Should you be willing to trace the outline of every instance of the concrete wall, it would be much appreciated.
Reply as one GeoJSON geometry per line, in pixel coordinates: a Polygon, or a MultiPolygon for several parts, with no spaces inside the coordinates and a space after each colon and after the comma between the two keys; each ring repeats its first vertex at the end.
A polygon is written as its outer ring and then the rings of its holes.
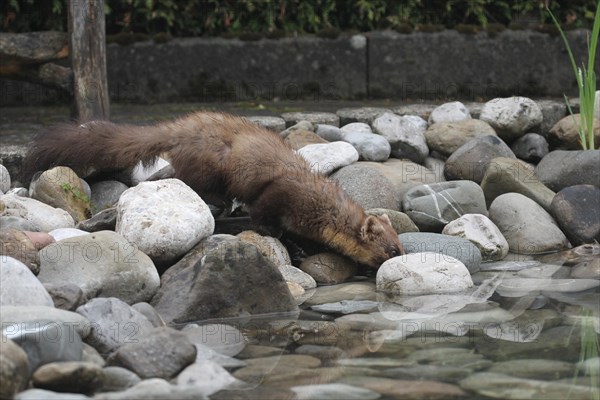
{"type": "MultiPolygon", "coordinates": [[[[389,98],[401,100],[442,100],[448,98],[460,98],[470,100],[517,94],[535,97],[571,95],[576,94],[576,84],[566,51],[560,37],[528,31],[507,31],[492,38],[485,33],[466,35],[455,32],[399,34],[395,32],[380,32],[329,39],[302,37],[248,42],[218,38],[192,38],[176,39],[166,43],[143,42],[128,46],[112,44],[107,47],[109,89],[112,101],[149,102],[273,99],[294,100],[301,99],[332,99],[389,98]]],[[[0,80],[0,106],[68,101],[68,97],[51,90],[19,82],[0,80]]],[[[587,30],[567,33],[577,60],[585,60],[587,30]]]]}

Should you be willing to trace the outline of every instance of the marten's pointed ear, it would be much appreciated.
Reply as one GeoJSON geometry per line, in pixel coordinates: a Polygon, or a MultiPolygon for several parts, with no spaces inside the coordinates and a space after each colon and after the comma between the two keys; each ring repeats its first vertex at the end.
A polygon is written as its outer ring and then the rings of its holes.
{"type": "Polygon", "coordinates": [[[379,234],[384,230],[376,216],[369,215],[365,220],[361,228],[361,238],[366,239],[375,234],[379,234]]]}
{"type": "Polygon", "coordinates": [[[384,222],[390,225],[392,225],[390,220],[387,214],[381,214],[383,215],[379,216],[379,219],[384,222]]]}

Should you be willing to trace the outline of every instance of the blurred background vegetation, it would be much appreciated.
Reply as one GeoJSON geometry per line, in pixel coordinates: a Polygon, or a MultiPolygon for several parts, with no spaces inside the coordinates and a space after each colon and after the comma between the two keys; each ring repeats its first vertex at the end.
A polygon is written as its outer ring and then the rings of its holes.
{"type": "MultiPolygon", "coordinates": [[[[280,37],[306,33],[332,37],[341,32],[362,32],[381,29],[391,29],[406,33],[414,31],[431,31],[452,28],[470,33],[485,29],[551,29],[551,22],[544,7],[548,5],[566,28],[591,27],[597,0],[519,0],[509,1],[487,0],[406,0],[175,0],[106,0],[106,28],[109,35],[135,34],[150,37],[163,35],[174,36],[217,36],[280,37]]],[[[66,0],[5,0],[0,7],[1,30],[5,32],[22,32],[44,30],[66,30],[66,0]]]]}

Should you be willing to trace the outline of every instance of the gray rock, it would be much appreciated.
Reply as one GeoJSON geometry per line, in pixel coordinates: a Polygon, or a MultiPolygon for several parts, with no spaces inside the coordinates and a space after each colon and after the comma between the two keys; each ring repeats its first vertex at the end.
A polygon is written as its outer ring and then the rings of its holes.
{"type": "Polygon", "coordinates": [[[128,186],[119,181],[111,180],[97,182],[91,185],[91,189],[92,193],[91,197],[92,207],[94,214],[104,209],[112,207],[116,205],[122,193],[128,189],[128,186]]]}
{"type": "Polygon", "coordinates": [[[429,116],[428,121],[429,125],[443,122],[454,122],[472,119],[470,113],[466,106],[462,103],[458,101],[453,102],[445,103],[437,107],[433,110],[429,116]]]}
{"type": "Polygon", "coordinates": [[[494,363],[487,371],[490,372],[514,376],[519,378],[548,380],[550,381],[574,376],[575,370],[575,365],[571,363],[562,361],[542,359],[518,359],[494,363]]]}
{"type": "Polygon", "coordinates": [[[495,136],[482,136],[469,141],[456,150],[447,160],[445,165],[444,172],[446,179],[451,180],[465,179],[480,183],[491,161],[495,158],[499,157],[516,158],[511,149],[499,138],[495,136]]]}
{"type": "Polygon", "coordinates": [[[568,240],[558,227],[551,215],[546,212],[543,208],[532,200],[518,193],[507,193],[497,197],[492,203],[489,209],[489,217],[499,228],[509,244],[510,251],[519,254],[536,254],[561,250],[570,246],[568,240]]]}
{"type": "Polygon", "coordinates": [[[0,323],[4,336],[27,334],[21,328],[21,323],[26,323],[35,326],[41,330],[46,329],[50,329],[54,325],[67,327],[66,331],[60,331],[67,336],[74,330],[80,336],[85,338],[89,333],[89,321],[84,317],[76,313],[51,307],[43,306],[1,306],[0,323]]]}
{"type": "Polygon", "coordinates": [[[376,208],[382,208],[394,210],[399,210],[399,200],[396,195],[394,187],[390,181],[382,172],[368,164],[360,162],[340,169],[330,177],[338,183],[350,197],[365,209],[376,208]]]}
{"type": "Polygon", "coordinates": [[[300,265],[300,269],[313,277],[318,284],[332,285],[341,283],[346,281],[355,275],[357,271],[356,264],[347,258],[333,253],[319,253],[305,258],[300,265]]]}
{"type": "Polygon", "coordinates": [[[511,192],[515,193],[519,193],[533,200],[540,205],[547,211],[550,211],[550,205],[554,197],[555,193],[537,179],[532,169],[522,163],[522,161],[510,158],[501,157],[492,159],[481,182],[481,186],[488,206],[492,203],[494,199],[500,195],[511,192]]]}
{"type": "Polygon", "coordinates": [[[535,173],[538,178],[542,182],[552,190],[559,191],[568,186],[587,184],[600,187],[600,150],[570,151],[557,150],[551,152],[542,159],[535,169],[535,173]]]}
{"type": "Polygon", "coordinates": [[[550,208],[551,213],[557,221],[560,227],[573,245],[577,245],[585,243],[591,243],[600,241],[600,188],[590,185],[577,185],[564,188],[558,192],[552,201],[550,208]]]}
{"type": "Polygon", "coordinates": [[[533,100],[523,97],[511,97],[507,98],[498,98],[488,101],[484,106],[481,112],[480,119],[490,124],[501,138],[506,141],[511,141],[523,135],[532,128],[537,126],[542,122],[543,116],[541,109],[533,100]]]}
{"type": "Polygon", "coordinates": [[[333,143],[308,145],[297,151],[297,153],[307,160],[313,172],[328,175],[338,169],[356,162],[359,158],[359,153],[351,144],[344,142],[331,142],[333,143]]]}
{"type": "Polygon", "coordinates": [[[480,214],[466,214],[451,222],[444,227],[442,234],[465,238],[475,245],[481,251],[482,260],[487,261],[494,261],[501,260],[508,254],[509,246],[503,235],[491,220],[485,216],[480,214]]]}
{"type": "Polygon", "coordinates": [[[389,158],[391,151],[391,147],[388,141],[384,137],[372,133],[360,132],[348,132],[343,135],[342,140],[353,145],[358,152],[359,156],[359,159],[369,161],[384,161],[389,158]]]}
{"type": "Polygon", "coordinates": [[[442,122],[434,124],[428,127],[424,134],[428,146],[430,150],[435,151],[445,156],[449,156],[460,147],[473,138],[485,136],[496,136],[495,132],[489,124],[483,121],[475,119],[469,119],[455,122],[442,122]]]}
{"type": "Polygon", "coordinates": [[[600,279],[600,258],[596,257],[596,258],[578,263],[571,270],[570,276],[573,278],[588,279],[600,279]]]}
{"type": "Polygon", "coordinates": [[[340,119],[340,127],[354,122],[361,122],[365,123],[370,124],[378,117],[383,114],[391,111],[387,108],[371,107],[360,107],[358,108],[345,108],[339,109],[336,113],[340,119]]]}
{"type": "Polygon", "coordinates": [[[118,201],[116,231],[155,261],[162,264],[171,262],[183,255],[201,240],[211,235],[214,230],[214,219],[207,205],[193,190],[178,179],[166,179],[161,181],[151,182],[144,182],[124,192],[118,201]]]}
{"type": "Polygon", "coordinates": [[[112,208],[106,209],[97,213],[89,219],[82,221],[77,224],[77,228],[89,232],[94,232],[106,230],[115,230],[117,217],[117,211],[116,207],[112,208]]]}
{"type": "Polygon", "coordinates": [[[235,378],[226,370],[221,366],[214,362],[209,360],[202,360],[190,365],[180,372],[176,379],[176,383],[181,386],[190,385],[197,387],[204,395],[209,396],[221,390],[233,387],[241,387],[243,382],[235,378]]]}
{"type": "Polygon", "coordinates": [[[23,218],[39,228],[40,231],[48,232],[58,228],[74,227],[74,220],[68,212],[62,209],[53,207],[34,199],[30,198],[22,197],[13,194],[0,196],[0,199],[4,204],[6,208],[2,216],[10,216],[23,218]]]}
{"type": "Polygon", "coordinates": [[[340,129],[344,134],[353,133],[373,133],[373,132],[369,124],[362,122],[354,122],[345,125],[340,128],[340,129]]]}
{"type": "Polygon", "coordinates": [[[283,118],[279,117],[269,116],[247,116],[245,118],[254,123],[265,128],[273,131],[278,133],[286,129],[286,122],[283,118]]]}
{"type": "Polygon", "coordinates": [[[60,392],[68,392],[89,394],[94,392],[101,387],[102,381],[102,368],[95,364],[87,362],[78,362],[73,361],[69,362],[55,362],[46,364],[40,367],[33,373],[32,378],[33,385],[37,388],[60,392]]]}
{"type": "Polygon", "coordinates": [[[202,346],[212,350],[220,354],[233,357],[239,354],[247,346],[247,341],[243,333],[234,326],[225,324],[207,324],[202,325],[192,324],[188,324],[180,331],[185,334],[191,342],[197,346],[202,346]]]}
{"type": "Polygon", "coordinates": [[[9,172],[4,165],[0,164],[0,193],[5,194],[3,193],[7,193],[10,190],[11,186],[11,178],[9,172]]]}
{"type": "Polygon", "coordinates": [[[252,244],[257,247],[263,256],[269,260],[275,265],[279,267],[284,265],[288,265],[292,263],[290,256],[286,248],[279,239],[269,236],[264,236],[252,231],[243,231],[236,236],[243,241],[252,244]]]}
{"type": "Polygon", "coordinates": [[[12,399],[15,394],[25,389],[29,380],[30,370],[27,355],[16,343],[9,339],[3,337],[0,341],[0,380],[2,384],[0,387],[0,398],[5,399],[12,399]]]}
{"type": "Polygon", "coordinates": [[[564,100],[547,100],[541,99],[536,101],[542,112],[543,118],[539,131],[541,135],[546,136],[548,135],[548,133],[555,124],[567,115],[567,109],[566,104],[564,100]]]}
{"type": "Polygon", "coordinates": [[[406,158],[419,163],[423,161],[429,154],[429,150],[424,135],[425,130],[411,119],[406,117],[402,117],[391,113],[386,113],[373,120],[373,128],[375,132],[383,136],[391,144],[391,156],[398,158],[406,158]]]}
{"type": "Polygon", "coordinates": [[[295,267],[291,265],[282,265],[284,266],[279,266],[279,270],[286,282],[294,282],[298,284],[306,290],[314,289],[317,285],[317,283],[313,277],[299,268],[295,267]]]}
{"type": "Polygon", "coordinates": [[[106,362],[99,352],[91,346],[85,343],[84,342],[83,347],[82,361],[92,363],[102,368],[106,365],[106,362]]]}
{"type": "Polygon", "coordinates": [[[21,262],[11,257],[5,256],[0,256],[0,282],[2,282],[0,289],[0,306],[31,306],[35,305],[53,307],[54,305],[51,297],[41,283],[30,270],[30,269],[21,262]]]}
{"type": "Polygon", "coordinates": [[[281,132],[280,131],[280,136],[284,139],[288,137],[291,133],[299,131],[309,131],[313,132],[315,131],[315,127],[311,122],[304,120],[300,121],[294,125],[293,125],[281,132]]]}
{"type": "Polygon", "coordinates": [[[29,197],[29,191],[27,188],[21,187],[15,187],[11,189],[5,194],[10,194],[22,197],[29,197]]]}
{"type": "Polygon", "coordinates": [[[40,253],[41,261],[40,273],[37,278],[43,283],[61,284],[68,282],[78,285],[88,299],[101,295],[107,297],[116,297],[130,304],[149,300],[159,287],[159,278],[158,273],[150,258],[140,251],[118,234],[110,231],[102,231],[61,241],[45,247],[40,253]],[[102,268],[97,267],[102,264],[102,268]]]}
{"type": "Polygon", "coordinates": [[[121,367],[111,366],[103,368],[102,373],[102,382],[101,391],[103,392],[122,391],[134,386],[142,381],[139,376],[130,370],[121,367]]]}
{"type": "Polygon", "coordinates": [[[447,223],[465,214],[480,214],[487,215],[484,195],[482,190],[476,183],[469,181],[451,181],[413,187],[405,195],[402,201],[402,207],[405,213],[411,218],[421,231],[429,231],[440,232],[447,223]]]}
{"type": "Polygon", "coordinates": [[[420,230],[418,228],[410,218],[407,214],[398,211],[386,209],[378,208],[365,210],[368,215],[374,215],[378,216],[387,215],[390,221],[392,226],[397,233],[412,232],[417,232],[420,230]]]}
{"type": "Polygon", "coordinates": [[[332,113],[324,112],[292,112],[288,113],[285,113],[280,116],[285,120],[287,128],[301,121],[308,121],[313,124],[324,124],[336,126],[340,126],[340,119],[338,115],[332,113]]]}
{"type": "Polygon", "coordinates": [[[223,242],[217,249],[210,251],[197,263],[189,264],[170,276],[162,285],[151,303],[167,323],[181,323],[213,318],[236,317],[241,315],[296,311],[297,307],[282,276],[274,265],[262,256],[255,246],[239,241],[223,242]],[[264,287],[270,287],[267,292],[264,287]]]}
{"type": "Polygon", "coordinates": [[[321,286],[317,288],[311,298],[307,300],[305,304],[310,305],[333,303],[348,300],[376,300],[375,285],[370,282],[350,282],[331,286],[321,286]]]}
{"type": "Polygon", "coordinates": [[[14,400],[91,400],[92,398],[87,396],[83,394],[75,393],[71,393],[57,392],[41,389],[29,389],[25,391],[20,393],[15,396],[14,400]]]}
{"type": "Polygon", "coordinates": [[[453,257],[435,252],[420,252],[393,258],[383,263],[377,272],[376,278],[377,290],[386,292],[408,294],[425,294],[459,292],[474,286],[469,272],[463,263],[453,257]]]}
{"type": "Polygon", "coordinates": [[[327,144],[327,141],[311,131],[305,130],[295,130],[288,135],[284,140],[288,144],[296,151],[306,146],[316,144],[327,144]]]}
{"type": "Polygon", "coordinates": [[[90,322],[90,332],[85,341],[92,346],[102,354],[107,355],[116,350],[121,346],[128,343],[137,343],[152,331],[154,328],[151,322],[143,315],[124,302],[116,298],[96,298],[79,307],[76,312],[87,318],[90,322]]]}
{"type": "Polygon", "coordinates": [[[343,134],[340,128],[332,125],[317,124],[315,133],[322,138],[330,142],[341,141],[343,134]]]}
{"type": "Polygon", "coordinates": [[[165,323],[160,315],[149,303],[145,302],[141,302],[132,305],[132,308],[137,311],[148,319],[153,327],[160,327],[165,326],[165,323]]]}
{"type": "Polygon", "coordinates": [[[432,112],[438,105],[434,104],[422,103],[418,103],[414,104],[408,104],[396,107],[392,109],[392,112],[402,116],[410,115],[414,115],[418,116],[424,120],[428,120],[429,117],[432,112]]]}
{"type": "Polygon", "coordinates": [[[143,379],[154,378],[171,379],[187,366],[194,362],[196,355],[195,347],[184,334],[171,328],[165,327],[161,328],[155,328],[136,342],[127,343],[118,348],[108,359],[109,364],[126,368],[134,372],[143,379]]]}
{"type": "Polygon", "coordinates": [[[370,400],[377,399],[382,396],[377,392],[369,389],[357,387],[349,384],[339,383],[330,383],[326,384],[318,384],[295,386],[291,387],[291,389],[296,395],[295,399],[302,400],[318,399],[327,400],[343,399],[348,400],[370,400]]]}
{"type": "Polygon", "coordinates": [[[12,229],[23,231],[39,232],[41,229],[34,223],[24,218],[16,216],[0,216],[0,231],[12,229]]]}
{"type": "Polygon", "coordinates": [[[528,133],[516,140],[511,144],[511,149],[518,158],[531,163],[538,163],[541,159],[547,155],[549,151],[549,147],[548,143],[544,137],[536,133],[528,133]]]}
{"type": "Polygon", "coordinates": [[[474,273],[478,271],[482,260],[481,254],[478,248],[468,240],[460,237],[424,232],[400,233],[399,238],[403,245],[406,254],[429,252],[433,252],[456,259],[466,266],[470,273],[474,273]]]}
{"type": "Polygon", "coordinates": [[[209,400],[203,393],[201,389],[191,385],[180,386],[171,384],[164,379],[156,378],[152,378],[143,380],[139,383],[123,391],[118,392],[102,393],[95,395],[94,400],[129,400],[134,399],[157,400],[209,400]]]}

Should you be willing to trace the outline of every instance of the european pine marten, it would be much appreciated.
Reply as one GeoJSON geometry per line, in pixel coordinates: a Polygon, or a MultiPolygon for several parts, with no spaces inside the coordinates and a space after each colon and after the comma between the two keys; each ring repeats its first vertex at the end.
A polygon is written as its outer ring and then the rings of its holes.
{"type": "Polygon", "coordinates": [[[403,248],[387,216],[369,216],[334,182],[320,175],[311,172],[307,161],[297,154],[278,135],[243,118],[217,113],[197,112],[174,120],[149,126],[120,125],[104,121],[95,121],[82,124],[66,124],[56,125],[39,135],[30,149],[24,163],[24,172],[30,174],[56,166],[68,166],[84,177],[90,169],[99,172],[129,168],[141,161],[147,166],[165,152],[175,171],[175,177],[186,183],[206,201],[211,202],[236,199],[246,204],[253,222],[261,225],[281,228],[291,233],[325,245],[361,263],[377,268],[386,260],[403,253],[403,248]]]}

